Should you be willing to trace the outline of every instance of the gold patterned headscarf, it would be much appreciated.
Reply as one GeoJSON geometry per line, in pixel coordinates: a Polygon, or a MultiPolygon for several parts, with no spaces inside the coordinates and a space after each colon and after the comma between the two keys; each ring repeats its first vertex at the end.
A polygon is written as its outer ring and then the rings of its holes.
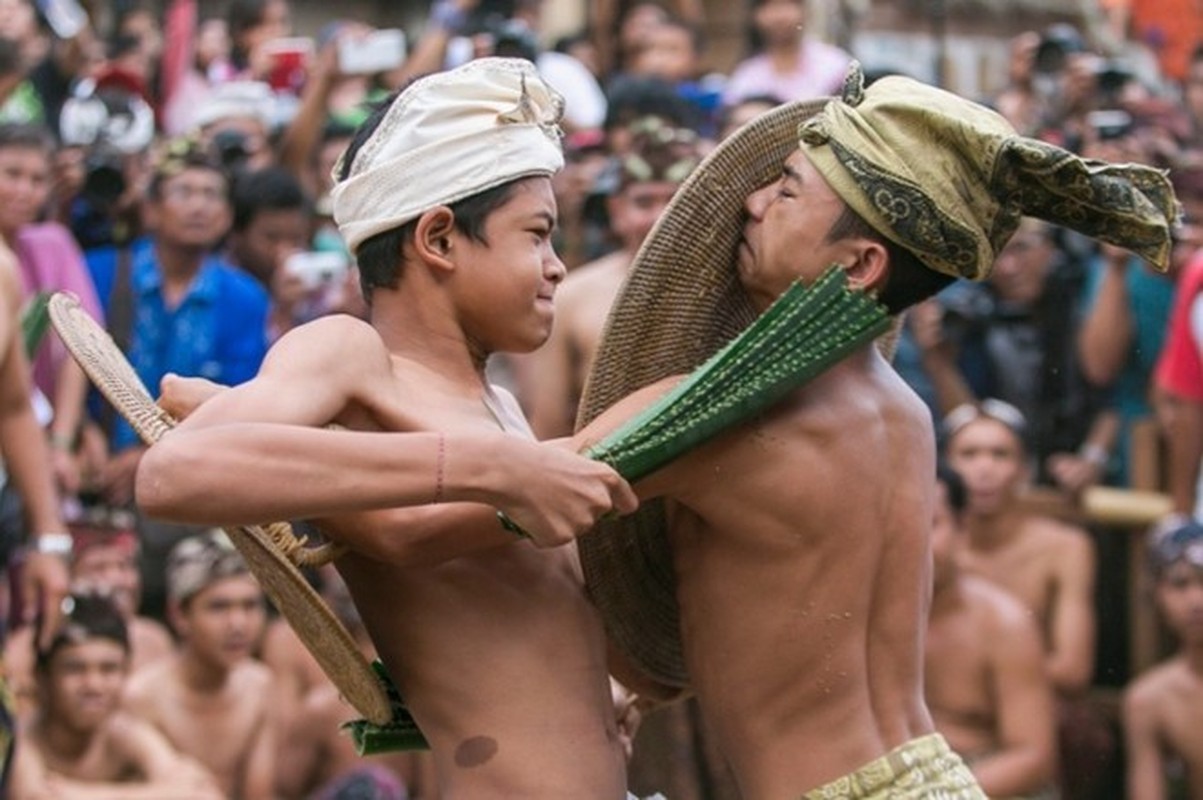
{"type": "Polygon", "coordinates": [[[1180,210],[1165,172],[1133,164],[1118,165],[1084,158],[1047,143],[1018,135],[1002,115],[950,93],[901,76],[886,77],[865,88],[859,65],[852,65],[841,98],[831,100],[822,112],[799,126],[800,147],[838,195],[877,231],[911,252],[933,270],[962,278],[983,279],[1023,216],[1034,216],[1130,250],[1164,271],[1167,267],[1171,246],[1170,234],[1180,210]]]}

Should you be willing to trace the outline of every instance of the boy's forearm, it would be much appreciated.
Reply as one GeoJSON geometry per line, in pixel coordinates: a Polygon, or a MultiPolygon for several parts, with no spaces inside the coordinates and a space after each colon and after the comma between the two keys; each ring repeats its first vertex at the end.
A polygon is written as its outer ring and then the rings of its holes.
{"type": "Polygon", "coordinates": [[[493,503],[502,493],[507,478],[504,472],[502,434],[480,436],[428,433],[367,433],[274,424],[239,423],[189,431],[174,431],[149,450],[138,469],[137,502],[148,514],[165,519],[214,525],[263,523],[276,520],[320,517],[401,506],[457,501],[493,503]]]}

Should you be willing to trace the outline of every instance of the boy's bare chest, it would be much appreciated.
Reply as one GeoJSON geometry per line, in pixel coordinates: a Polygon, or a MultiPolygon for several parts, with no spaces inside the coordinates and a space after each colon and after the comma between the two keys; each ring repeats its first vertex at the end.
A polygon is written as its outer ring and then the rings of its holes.
{"type": "Polygon", "coordinates": [[[525,420],[493,391],[480,388],[469,389],[425,372],[402,370],[395,370],[393,378],[383,390],[358,407],[348,408],[339,421],[345,426],[357,430],[470,432],[474,431],[491,432],[502,430],[525,434],[529,429],[525,420]]]}

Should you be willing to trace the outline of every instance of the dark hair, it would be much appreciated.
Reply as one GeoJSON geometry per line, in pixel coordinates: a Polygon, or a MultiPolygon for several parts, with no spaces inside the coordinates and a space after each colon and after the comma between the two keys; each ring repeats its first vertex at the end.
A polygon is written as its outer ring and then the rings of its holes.
{"type": "Polygon", "coordinates": [[[720,132],[730,126],[735,110],[741,106],[749,104],[756,104],[767,105],[774,108],[786,102],[776,95],[764,93],[758,93],[741,97],[732,102],[723,104],[719,109],[716,127],[720,132]]]}
{"type": "Polygon", "coordinates": [[[660,78],[636,76],[621,76],[612,82],[607,91],[607,110],[602,128],[608,132],[628,125],[637,119],[649,116],[658,116],[669,122],[673,127],[698,129],[698,113],[693,105],[681,97],[673,85],[660,78]]]}
{"type": "MultiPolygon", "coordinates": [[[[753,16],[757,10],[768,4],[771,0],[752,0],[747,13],[747,21],[745,31],[745,58],[759,54],[765,48],[765,40],[757,27],[753,16]]],[[[805,13],[808,0],[793,0],[796,4],[803,7],[805,13]]]]}
{"type": "Polygon", "coordinates": [[[954,515],[959,517],[967,510],[968,496],[966,487],[960,473],[942,461],[938,461],[936,471],[936,480],[945,486],[948,504],[954,515]]]}
{"type": "Polygon", "coordinates": [[[934,295],[955,281],[955,277],[938,272],[928,267],[914,254],[881,234],[849,206],[845,205],[843,213],[833,224],[826,237],[827,242],[834,242],[849,238],[864,238],[883,244],[888,254],[890,267],[885,284],[880,291],[877,299],[893,314],[897,314],[913,305],[934,295]]]}
{"type": "Polygon", "coordinates": [[[49,156],[57,149],[57,141],[50,129],[41,124],[21,122],[0,123],[0,149],[16,148],[41,150],[49,156]]]}
{"type": "MultiPolygon", "coordinates": [[[[363,241],[356,250],[355,259],[359,270],[361,290],[366,302],[371,303],[372,293],[376,288],[396,288],[403,268],[403,245],[413,239],[419,219],[415,218],[395,228],[377,234],[363,241]]],[[[455,227],[465,235],[476,241],[487,244],[484,234],[485,225],[490,214],[508,201],[519,179],[483,191],[447,206],[453,211],[455,227]]],[[[367,119],[358,127],[339,164],[337,178],[339,182],[348,179],[357,154],[379,126],[397,96],[404,91],[404,87],[378,104],[367,119]]]]}
{"type": "Polygon", "coordinates": [[[164,183],[189,169],[199,169],[215,172],[225,181],[227,193],[226,198],[230,202],[230,175],[215,154],[188,140],[178,140],[168,145],[168,152],[158,160],[154,168],[147,189],[147,197],[154,201],[162,200],[162,187],[164,183]]]}
{"type": "Polygon", "coordinates": [[[95,593],[69,595],[64,601],[65,614],[58,628],[53,634],[47,647],[43,649],[37,646],[43,622],[39,617],[35,639],[35,665],[38,670],[46,670],[55,654],[65,647],[81,644],[89,639],[98,638],[108,639],[118,644],[129,655],[130,645],[126,622],[112,599],[106,595],[95,593]]]}
{"type": "Polygon", "coordinates": [[[259,213],[265,211],[309,211],[310,204],[300,183],[290,170],[272,166],[239,174],[233,184],[231,195],[233,211],[233,231],[240,232],[249,227],[259,213]]]}

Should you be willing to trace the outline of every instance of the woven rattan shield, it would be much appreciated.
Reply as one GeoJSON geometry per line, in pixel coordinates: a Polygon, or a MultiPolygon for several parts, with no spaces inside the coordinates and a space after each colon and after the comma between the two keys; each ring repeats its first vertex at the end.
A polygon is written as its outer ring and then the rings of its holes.
{"type": "MultiPolygon", "coordinates": [[[[823,108],[825,100],[785,104],[756,118],[717,146],[683,184],[639,250],[630,274],[612,308],[583,394],[577,427],[581,427],[628,394],[664,378],[691,373],[752,323],[757,316],[733,269],[744,222],[744,204],[748,195],[781,175],[784,160],[798,145],[797,126],[823,108]]],[[[675,579],[663,502],[650,500],[631,516],[604,521],[577,541],[590,596],[600,610],[611,640],[642,677],[656,682],[665,696],[688,689],[689,679],[683,656],[675,579]]]]}
{"type": "MultiPolygon", "coordinates": [[[[336,546],[309,547],[303,539],[296,538],[287,522],[266,525],[232,526],[224,528],[267,594],[347,701],[369,721],[383,726],[393,716],[383,684],[357,647],[353,639],[297,568],[327,563],[341,552],[336,546]]],[[[154,444],[177,423],[157,405],[108,333],[83,310],[75,296],[61,292],[54,295],[49,304],[51,323],[73,356],[99,390],[147,444],[154,444]]]]}

